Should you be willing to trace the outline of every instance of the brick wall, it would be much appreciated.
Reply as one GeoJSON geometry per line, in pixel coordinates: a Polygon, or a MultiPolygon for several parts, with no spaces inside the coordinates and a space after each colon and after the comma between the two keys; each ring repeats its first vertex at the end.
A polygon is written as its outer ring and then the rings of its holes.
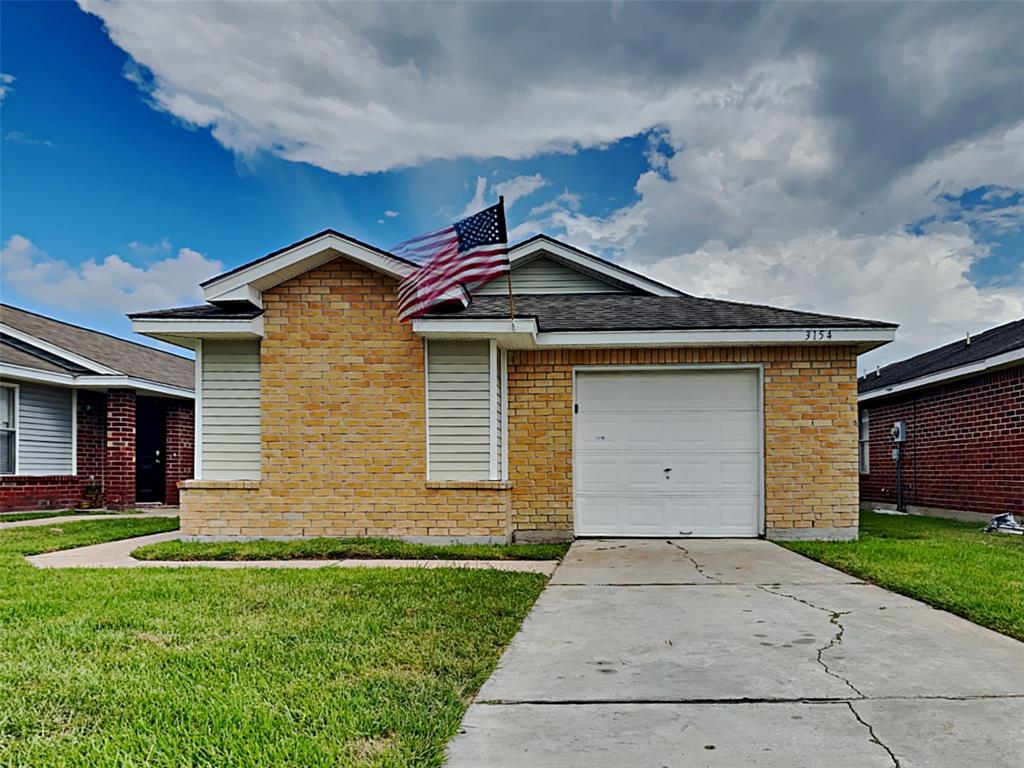
{"type": "MultiPolygon", "coordinates": [[[[135,393],[131,390],[114,390],[110,401],[106,393],[80,389],[77,394],[77,475],[0,477],[0,511],[30,510],[43,508],[98,507],[104,506],[121,507],[131,506],[135,501],[135,393]],[[107,439],[108,412],[111,408],[114,415],[111,425],[111,436],[107,439]]],[[[162,399],[166,406],[167,418],[166,450],[167,454],[167,504],[178,504],[178,482],[192,477],[194,441],[193,402],[166,398],[162,399]]]]}
{"type": "Polygon", "coordinates": [[[572,422],[573,418],[572,375],[573,366],[625,364],[633,365],[702,364],[760,364],[764,366],[765,450],[765,517],[769,535],[803,535],[817,529],[848,529],[852,535],[857,525],[856,360],[852,349],[842,347],[734,348],[511,351],[509,355],[509,478],[514,482],[512,525],[517,531],[546,530],[572,531],[572,422]]]}
{"type": "Polygon", "coordinates": [[[516,351],[509,354],[509,460],[512,488],[500,483],[426,483],[424,344],[397,316],[393,280],[340,258],[265,292],[264,337],[261,347],[262,476],[259,482],[189,481],[182,496],[182,532],[194,536],[506,536],[513,526],[523,531],[572,531],[571,426],[571,371],[573,364],[762,362],[765,366],[766,500],[768,526],[796,533],[857,530],[856,359],[850,348],[830,347],[582,351],[516,351]]]}
{"type": "Polygon", "coordinates": [[[134,390],[110,390],[107,395],[106,424],[107,422],[104,467],[104,498],[106,506],[113,508],[129,506],[135,502],[135,463],[136,395],[134,390]]]}
{"type": "Polygon", "coordinates": [[[194,410],[192,402],[166,399],[165,404],[166,423],[165,504],[174,505],[179,504],[179,493],[178,484],[193,477],[194,471],[194,410]]]}
{"type": "Polygon", "coordinates": [[[909,428],[903,463],[904,498],[908,505],[991,514],[1006,512],[1020,513],[1024,507],[1024,366],[1017,367],[911,393],[864,402],[870,418],[870,473],[860,477],[860,497],[865,501],[896,503],[895,463],[891,454],[893,444],[889,431],[895,420],[905,420],[909,428]]]}
{"type": "Polygon", "coordinates": [[[336,260],[264,292],[264,336],[261,346],[262,477],[256,488],[196,480],[186,483],[182,499],[181,528],[186,535],[219,536],[310,536],[505,537],[508,532],[508,492],[501,483],[426,483],[425,478],[426,440],[423,342],[397,316],[394,280],[346,260],[336,260]]]}

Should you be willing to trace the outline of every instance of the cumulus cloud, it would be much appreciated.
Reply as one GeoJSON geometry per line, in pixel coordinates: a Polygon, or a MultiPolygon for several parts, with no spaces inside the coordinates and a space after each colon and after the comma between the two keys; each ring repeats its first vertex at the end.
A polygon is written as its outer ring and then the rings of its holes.
{"type": "Polygon", "coordinates": [[[400,215],[398,211],[392,210],[385,210],[384,213],[385,217],[390,218],[395,218],[400,215]]]}
{"type": "Polygon", "coordinates": [[[12,85],[16,79],[13,75],[0,72],[0,104],[8,94],[13,91],[12,85]]]}
{"type": "MultiPolygon", "coordinates": [[[[130,74],[151,104],[210,134],[241,157],[264,151],[340,173],[366,173],[461,157],[522,159],[608,144],[645,133],[648,169],[635,180],[635,201],[599,216],[582,206],[576,189],[538,203],[510,234],[515,238],[543,230],[645,269],[690,291],[904,321],[903,349],[919,348],[1020,313],[1020,275],[1004,276],[998,287],[975,288],[967,275],[989,253],[978,231],[1017,232],[1024,218],[1019,192],[1024,188],[1023,16],[1013,4],[772,4],[308,4],[159,4],[82,2],[136,63],[130,74]],[[971,212],[950,212],[950,201],[981,187],[1003,190],[991,205],[971,212]]],[[[479,176],[465,212],[481,208],[504,188],[508,205],[545,186],[537,173],[493,184],[479,176]]]]}
{"type": "Polygon", "coordinates": [[[91,259],[76,265],[50,256],[23,235],[15,234],[6,241],[0,254],[3,266],[1,278],[4,290],[55,308],[118,314],[199,302],[202,298],[197,283],[223,270],[222,262],[208,259],[198,252],[188,248],[180,248],[177,253],[141,266],[116,254],[109,255],[101,260],[91,259]]]}
{"type": "Polygon", "coordinates": [[[862,359],[861,370],[873,367],[876,361],[891,360],[961,337],[966,330],[974,332],[1024,316],[1024,280],[1002,288],[976,286],[967,276],[973,264],[987,252],[962,225],[953,231],[916,236],[902,231],[882,235],[843,237],[834,230],[819,230],[782,241],[735,247],[712,241],[693,251],[645,265],[629,264],[654,278],[702,295],[898,322],[901,326],[897,342],[862,359]]]}

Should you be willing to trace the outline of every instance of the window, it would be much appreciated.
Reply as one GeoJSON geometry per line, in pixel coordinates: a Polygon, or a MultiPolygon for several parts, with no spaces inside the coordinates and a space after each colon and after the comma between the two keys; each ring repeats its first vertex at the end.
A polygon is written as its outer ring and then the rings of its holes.
{"type": "Polygon", "coordinates": [[[0,474],[14,474],[16,470],[16,418],[17,390],[10,386],[0,386],[0,474]]]}
{"type": "Polygon", "coordinates": [[[869,460],[870,449],[869,434],[870,430],[869,413],[867,410],[863,410],[860,415],[859,434],[859,472],[862,474],[869,474],[870,467],[869,460]]]}

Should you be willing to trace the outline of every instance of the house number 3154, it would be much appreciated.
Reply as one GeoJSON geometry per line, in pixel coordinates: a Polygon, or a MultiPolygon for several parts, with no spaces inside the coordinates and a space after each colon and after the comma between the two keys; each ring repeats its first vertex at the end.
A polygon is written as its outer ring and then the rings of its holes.
{"type": "Polygon", "coordinates": [[[832,340],[832,331],[828,330],[806,329],[805,332],[805,340],[832,340]]]}

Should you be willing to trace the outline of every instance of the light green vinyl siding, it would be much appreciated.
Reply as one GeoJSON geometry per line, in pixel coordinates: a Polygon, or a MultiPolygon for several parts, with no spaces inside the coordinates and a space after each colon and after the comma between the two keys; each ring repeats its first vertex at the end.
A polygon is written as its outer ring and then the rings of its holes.
{"type": "Polygon", "coordinates": [[[490,480],[490,360],[489,343],[485,341],[429,341],[427,348],[428,428],[428,471],[430,480],[490,480]]]}
{"type": "Polygon", "coordinates": [[[203,479],[226,480],[260,479],[260,347],[257,341],[203,341],[201,370],[202,424],[202,475],[203,479]]]}
{"type": "MultiPolygon", "coordinates": [[[[520,266],[514,266],[512,272],[512,285],[514,294],[600,293],[612,293],[623,292],[621,288],[549,259],[541,257],[530,261],[520,266]]],[[[507,277],[503,275],[480,287],[475,293],[482,295],[491,295],[506,294],[508,290],[507,277]]]]}

